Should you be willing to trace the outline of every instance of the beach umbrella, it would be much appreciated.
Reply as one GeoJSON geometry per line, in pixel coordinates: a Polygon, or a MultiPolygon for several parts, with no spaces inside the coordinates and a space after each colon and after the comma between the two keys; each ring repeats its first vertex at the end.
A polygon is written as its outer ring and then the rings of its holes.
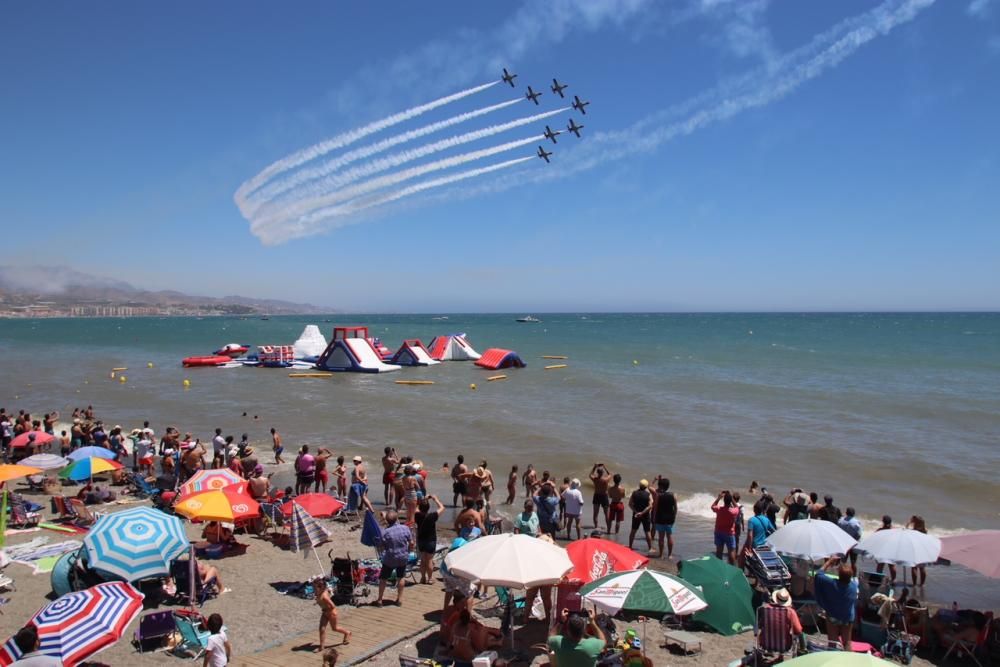
{"type": "Polygon", "coordinates": [[[234,522],[260,516],[259,503],[248,495],[246,481],[238,484],[229,485],[218,490],[205,491],[190,495],[179,500],[173,507],[176,512],[192,520],[234,522]]]}
{"type": "Polygon", "coordinates": [[[58,476],[76,481],[80,481],[90,479],[95,475],[110,471],[122,469],[123,465],[113,460],[95,457],[91,457],[78,460],[58,474],[58,476]]]}
{"type": "Polygon", "coordinates": [[[588,538],[572,542],[566,546],[566,552],[573,564],[573,568],[565,578],[586,583],[615,572],[641,569],[648,564],[649,558],[613,541],[597,538],[588,538]]]}
{"type": "Polygon", "coordinates": [[[127,581],[132,581],[170,574],[170,563],[183,553],[190,546],[183,524],[177,517],[149,507],[141,507],[102,516],[83,539],[90,567],[127,581]]]}
{"type": "Polygon", "coordinates": [[[0,483],[3,483],[24,477],[38,474],[44,472],[41,468],[18,464],[0,464],[0,483]]]}
{"type": "Polygon", "coordinates": [[[887,667],[898,663],[887,661],[867,653],[858,653],[843,651],[820,651],[782,662],[789,667],[887,667]]]}
{"type": "Polygon", "coordinates": [[[828,521],[811,519],[802,519],[791,521],[770,535],[766,541],[778,554],[810,561],[822,560],[834,555],[844,555],[858,543],[836,524],[828,521]]]}
{"type": "Polygon", "coordinates": [[[1000,551],[1000,530],[981,530],[962,534],[941,538],[941,550],[940,557],[953,563],[957,563],[974,570],[988,577],[995,578],[1000,578],[1000,559],[996,558],[1000,551]]]}
{"type": "Polygon", "coordinates": [[[612,615],[622,610],[650,614],[669,614],[686,615],[705,609],[708,604],[702,591],[684,580],[669,574],[644,569],[610,574],[583,586],[580,590],[581,597],[612,615]]]}
{"type": "Polygon", "coordinates": [[[77,449],[70,453],[68,458],[74,461],[81,460],[87,458],[94,457],[108,459],[115,459],[115,453],[108,449],[97,446],[85,446],[77,449]]]}
{"type": "Polygon", "coordinates": [[[178,495],[184,497],[199,492],[211,490],[218,490],[230,485],[239,484],[245,480],[231,470],[224,468],[216,469],[200,470],[195,473],[178,488],[178,495]]]}
{"type": "Polygon", "coordinates": [[[547,541],[521,534],[506,533],[481,537],[470,542],[462,548],[446,555],[445,563],[450,573],[471,580],[479,580],[485,585],[524,588],[557,584],[574,567],[565,550],[547,541]]]}
{"type": "Polygon", "coordinates": [[[888,563],[910,567],[936,562],[941,553],[942,545],[939,538],[915,530],[903,528],[893,528],[874,532],[861,540],[855,548],[871,557],[878,563],[888,563]]]}
{"type": "Polygon", "coordinates": [[[16,436],[10,443],[10,448],[22,448],[31,445],[44,445],[49,444],[55,440],[55,436],[41,431],[29,431],[16,436]]]}
{"type": "Polygon", "coordinates": [[[65,467],[70,463],[69,459],[49,453],[40,453],[25,458],[20,461],[21,465],[31,466],[46,470],[56,469],[65,467]]]}
{"type": "MultiPolygon", "coordinates": [[[[37,628],[40,642],[39,653],[60,659],[67,667],[73,667],[99,651],[112,645],[120,639],[128,626],[142,610],[143,594],[126,582],[111,582],[99,584],[85,590],[67,594],[41,608],[28,622],[37,628]]],[[[22,655],[11,637],[0,649],[0,665],[9,665],[22,655]]]]}
{"type": "Polygon", "coordinates": [[[368,546],[376,549],[382,537],[382,531],[377,519],[371,510],[366,510],[360,537],[360,541],[362,545],[368,546]]]}
{"type": "Polygon", "coordinates": [[[323,543],[331,537],[331,532],[317,521],[302,506],[294,506],[291,514],[290,541],[291,552],[303,551],[307,558],[311,550],[316,557],[321,573],[323,573],[324,568],[315,549],[317,545],[323,543]]]}
{"type": "Polygon", "coordinates": [[[752,604],[752,590],[742,570],[712,556],[704,556],[699,558],[682,561],[679,570],[679,576],[692,585],[700,587],[709,606],[693,615],[693,620],[708,625],[724,636],[735,635],[752,629],[756,617],[752,604]]]}
{"type": "Polygon", "coordinates": [[[295,497],[290,503],[286,503],[282,506],[282,510],[285,516],[291,516],[293,511],[293,506],[299,506],[306,510],[310,515],[317,518],[330,517],[342,510],[346,505],[341,501],[329,495],[321,493],[307,493],[295,497]]]}

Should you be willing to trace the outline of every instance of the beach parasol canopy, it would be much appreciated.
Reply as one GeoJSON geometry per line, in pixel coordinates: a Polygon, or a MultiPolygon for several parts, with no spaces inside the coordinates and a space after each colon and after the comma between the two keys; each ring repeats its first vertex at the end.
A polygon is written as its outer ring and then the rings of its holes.
{"type": "Polygon", "coordinates": [[[781,663],[790,667],[886,667],[897,664],[884,660],[867,653],[858,653],[843,651],[822,651],[812,653],[781,663]]]}
{"type": "Polygon", "coordinates": [[[915,530],[903,528],[893,528],[874,532],[861,540],[856,547],[857,551],[863,552],[879,563],[888,563],[911,567],[936,562],[941,553],[942,546],[939,538],[915,530]]]}
{"type": "Polygon", "coordinates": [[[520,588],[557,584],[573,565],[564,549],[544,540],[521,534],[507,534],[483,536],[468,543],[459,550],[453,551],[446,556],[445,563],[450,573],[471,580],[478,580],[487,585],[520,588]]]}
{"type": "Polygon", "coordinates": [[[113,460],[95,457],[79,459],[59,473],[60,477],[78,481],[89,479],[98,474],[121,469],[123,465],[113,460]]]}
{"type": "Polygon", "coordinates": [[[32,455],[21,460],[19,464],[23,465],[36,467],[44,470],[51,470],[65,467],[71,462],[67,459],[50,453],[41,453],[32,455]]]}
{"type": "Polygon", "coordinates": [[[183,524],[178,518],[148,507],[141,507],[102,516],[83,539],[90,567],[127,581],[135,581],[169,574],[171,562],[187,550],[189,543],[183,524]]]}
{"type": "Polygon", "coordinates": [[[974,570],[988,577],[995,578],[1000,578],[1000,560],[997,556],[1000,552],[1000,530],[981,530],[962,534],[941,538],[941,550],[940,557],[974,570]]]}
{"type": "Polygon", "coordinates": [[[0,483],[6,482],[24,477],[43,473],[42,469],[25,465],[17,464],[0,464],[0,483]]]}
{"type": "Polygon", "coordinates": [[[802,519],[791,521],[767,537],[767,543],[779,554],[811,561],[823,560],[833,555],[844,555],[858,543],[836,524],[828,521],[812,519],[802,519]]]}
{"type": "Polygon", "coordinates": [[[285,503],[282,507],[282,511],[285,516],[291,516],[293,511],[293,506],[298,506],[303,508],[313,517],[319,518],[330,517],[342,510],[347,505],[341,501],[326,494],[320,493],[308,493],[297,496],[289,503],[285,503]]]}
{"type": "Polygon", "coordinates": [[[567,579],[580,581],[586,583],[615,572],[642,569],[648,564],[649,558],[615,542],[598,538],[587,538],[572,542],[566,546],[566,552],[573,564],[573,569],[566,575],[567,579]]]}
{"type": "MultiPolygon", "coordinates": [[[[37,612],[28,622],[36,626],[40,642],[39,653],[59,658],[66,667],[73,667],[99,651],[112,645],[119,640],[128,626],[141,611],[143,595],[128,583],[113,582],[99,584],[85,590],[67,594],[48,604],[37,612]]],[[[0,649],[0,665],[9,665],[20,657],[21,653],[11,637],[0,649]]]]}
{"type": "Polygon", "coordinates": [[[203,491],[183,498],[174,505],[174,511],[192,520],[234,522],[260,516],[259,503],[247,494],[246,481],[238,484],[229,485],[219,490],[203,491]]]}
{"type": "Polygon", "coordinates": [[[708,555],[700,558],[682,561],[679,576],[691,585],[700,587],[708,604],[708,608],[694,613],[693,620],[708,625],[724,636],[734,635],[753,629],[755,615],[752,603],[752,590],[742,571],[719,559],[708,555]]]}
{"type": "Polygon", "coordinates": [[[55,440],[55,436],[41,431],[29,431],[16,436],[10,443],[10,448],[23,448],[29,445],[42,445],[49,444],[55,440]]]}
{"type": "Polygon", "coordinates": [[[705,609],[708,605],[703,592],[688,582],[669,574],[648,570],[635,570],[616,573],[603,577],[583,586],[580,590],[581,597],[612,615],[624,610],[640,613],[663,615],[668,614],[686,615],[705,609]]]}
{"type": "Polygon", "coordinates": [[[178,488],[178,495],[184,497],[199,492],[211,490],[218,490],[230,485],[238,484],[244,481],[239,475],[228,469],[218,469],[200,470],[196,472],[183,484],[178,488]]]}
{"type": "Polygon", "coordinates": [[[97,446],[85,446],[77,449],[70,453],[68,458],[74,461],[81,460],[87,458],[94,457],[108,459],[115,459],[115,453],[108,449],[97,446]]]}

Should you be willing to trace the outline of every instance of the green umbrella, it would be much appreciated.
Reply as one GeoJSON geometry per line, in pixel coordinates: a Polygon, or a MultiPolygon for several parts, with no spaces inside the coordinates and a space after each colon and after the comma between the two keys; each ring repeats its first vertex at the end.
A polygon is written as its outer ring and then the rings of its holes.
{"type": "Polygon", "coordinates": [[[697,612],[692,618],[711,627],[721,634],[727,636],[738,634],[753,629],[754,616],[751,587],[742,571],[712,556],[682,561],[679,571],[681,578],[695,586],[700,586],[709,605],[707,609],[697,612]]]}
{"type": "Polygon", "coordinates": [[[613,615],[623,610],[649,614],[669,614],[686,615],[704,609],[707,605],[701,590],[680,579],[668,574],[645,569],[613,573],[584,585],[580,590],[581,597],[613,615]]]}

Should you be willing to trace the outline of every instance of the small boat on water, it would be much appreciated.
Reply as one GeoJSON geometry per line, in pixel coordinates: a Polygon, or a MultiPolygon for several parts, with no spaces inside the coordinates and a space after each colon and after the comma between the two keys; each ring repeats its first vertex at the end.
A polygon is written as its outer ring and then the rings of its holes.
{"type": "Polygon", "coordinates": [[[515,319],[517,322],[526,323],[540,323],[541,320],[530,315],[515,319]]]}
{"type": "Polygon", "coordinates": [[[205,356],[195,356],[184,358],[181,363],[185,367],[211,367],[220,366],[228,363],[232,361],[232,357],[221,355],[207,355],[205,356]]]}

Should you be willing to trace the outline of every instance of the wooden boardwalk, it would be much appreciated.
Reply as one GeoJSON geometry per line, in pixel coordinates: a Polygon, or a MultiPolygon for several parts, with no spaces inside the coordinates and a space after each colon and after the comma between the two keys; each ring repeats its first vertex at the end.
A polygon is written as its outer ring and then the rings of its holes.
{"type": "MultiPolygon", "coordinates": [[[[421,633],[438,624],[444,591],[438,581],[433,585],[407,585],[404,595],[404,606],[400,608],[389,602],[383,607],[365,605],[358,607],[338,606],[339,625],[353,633],[350,645],[340,645],[341,635],[327,629],[327,644],[336,648],[338,655],[337,666],[358,664],[375,654],[379,653],[408,638],[421,633]]],[[[234,657],[232,664],[238,667],[284,667],[290,665],[323,665],[322,655],[313,651],[318,647],[318,630],[313,630],[271,648],[250,655],[234,657]]],[[[386,601],[395,599],[395,590],[386,590],[386,601]]]]}

